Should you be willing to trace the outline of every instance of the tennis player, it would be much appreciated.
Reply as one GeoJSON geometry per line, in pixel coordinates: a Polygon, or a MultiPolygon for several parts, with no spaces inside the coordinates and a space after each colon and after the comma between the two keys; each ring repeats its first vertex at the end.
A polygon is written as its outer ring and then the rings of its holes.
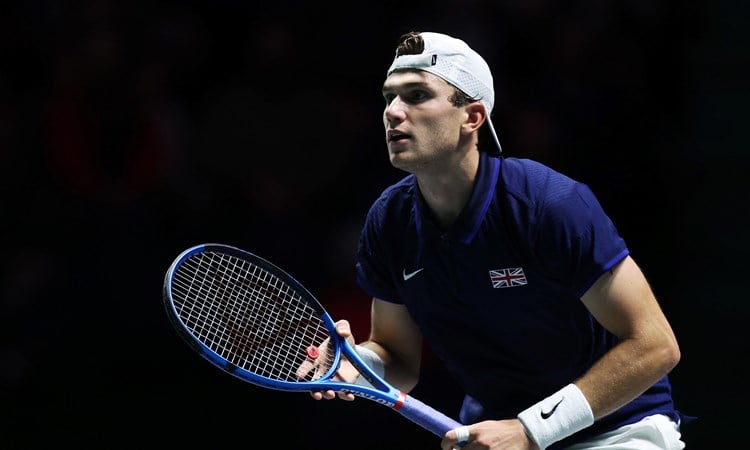
{"type": "MultiPolygon", "coordinates": [[[[447,432],[441,442],[442,449],[449,450],[464,442],[463,449],[683,449],[680,426],[683,417],[674,404],[668,375],[682,357],[676,338],[649,284],[608,215],[587,186],[533,160],[500,156],[502,150],[490,117],[494,101],[493,77],[485,60],[461,40],[440,33],[422,32],[402,36],[383,86],[385,138],[391,165],[408,173],[400,182],[386,188],[371,207],[361,232],[356,268],[358,284],[372,297],[370,338],[357,346],[358,352],[395,386],[408,393],[418,383],[423,339],[449,370],[465,393],[459,421],[467,425],[447,432]]],[[[350,364],[344,364],[337,376],[352,382],[358,377],[350,364]]],[[[348,321],[339,320],[336,331],[354,343],[348,321]]],[[[312,393],[314,399],[332,399],[338,395],[331,391],[312,393]]],[[[351,394],[337,394],[346,401],[355,399],[351,394]]]]}

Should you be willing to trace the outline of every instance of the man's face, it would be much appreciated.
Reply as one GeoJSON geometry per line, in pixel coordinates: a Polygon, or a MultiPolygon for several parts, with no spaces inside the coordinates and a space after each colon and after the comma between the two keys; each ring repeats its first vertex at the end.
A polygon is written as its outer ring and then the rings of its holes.
{"type": "Polygon", "coordinates": [[[411,172],[453,153],[460,143],[460,128],[467,115],[465,108],[453,106],[450,99],[455,95],[455,88],[440,78],[430,73],[416,70],[396,71],[388,76],[383,86],[383,94],[386,104],[383,117],[387,145],[391,162],[395,167],[411,172]]]}

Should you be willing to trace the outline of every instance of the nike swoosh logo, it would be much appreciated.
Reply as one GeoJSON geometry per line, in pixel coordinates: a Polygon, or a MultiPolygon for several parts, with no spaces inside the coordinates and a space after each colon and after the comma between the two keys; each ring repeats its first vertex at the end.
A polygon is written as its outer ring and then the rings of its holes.
{"type": "Polygon", "coordinates": [[[550,411],[546,412],[542,410],[540,413],[541,413],[541,418],[545,420],[552,416],[555,411],[556,411],[557,407],[561,404],[564,399],[564,397],[562,397],[553,407],[550,411]]]}
{"type": "Polygon", "coordinates": [[[417,270],[407,274],[404,268],[403,272],[403,280],[406,281],[407,281],[423,270],[425,269],[423,268],[421,268],[417,270]]]}

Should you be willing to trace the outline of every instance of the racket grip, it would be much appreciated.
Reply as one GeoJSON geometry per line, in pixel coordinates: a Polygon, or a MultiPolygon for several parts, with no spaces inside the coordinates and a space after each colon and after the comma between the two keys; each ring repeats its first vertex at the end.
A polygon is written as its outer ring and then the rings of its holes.
{"type": "Polygon", "coordinates": [[[403,405],[397,411],[410,420],[435,434],[441,439],[447,431],[463,426],[462,424],[449,417],[417,399],[406,394],[403,405]]]}

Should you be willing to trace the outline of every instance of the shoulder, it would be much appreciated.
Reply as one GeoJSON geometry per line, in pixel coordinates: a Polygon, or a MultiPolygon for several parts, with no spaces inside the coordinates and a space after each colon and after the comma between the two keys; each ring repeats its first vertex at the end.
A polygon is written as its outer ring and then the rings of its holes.
{"type": "Polygon", "coordinates": [[[530,159],[509,157],[504,159],[501,168],[501,175],[506,190],[513,195],[529,198],[549,198],[550,194],[553,198],[561,193],[568,193],[574,189],[578,182],[566,175],[542,163],[530,159]]]}
{"type": "Polygon", "coordinates": [[[416,183],[414,175],[408,175],[397,182],[385,188],[370,206],[366,216],[364,226],[362,230],[363,233],[369,235],[388,233],[386,230],[390,230],[394,232],[410,221],[414,210],[416,183]]]}
{"type": "Polygon", "coordinates": [[[506,210],[511,216],[511,221],[516,222],[524,236],[537,243],[542,239],[552,242],[569,239],[569,237],[586,235],[597,227],[614,228],[609,218],[591,189],[585,184],[538,162],[526,159],[508,158],[503,161],[502,173],[506,210]]]}
{"type": "Polygon", "coordinates": [[[415,191],[415,179],[414,175],[408,175],[397,182],[385,188],[378,197],[372,204],[367,215],[367,222],[375,222],[384,223],[388,217],[394,214],[400,215],[406,212],[410,212],[413,206],[415,191]]]}
{"type": "Polygon", "coordinates": [[[548,213],[555,213],[574,212],[581,208],[596,207],[600,206],[594,194],[586,184],[541,163],[533,160],[520,158],[505,158],[501,170],[502,184],[511,201],[520,203],[531,209],[544,210],[548,213]]]}

